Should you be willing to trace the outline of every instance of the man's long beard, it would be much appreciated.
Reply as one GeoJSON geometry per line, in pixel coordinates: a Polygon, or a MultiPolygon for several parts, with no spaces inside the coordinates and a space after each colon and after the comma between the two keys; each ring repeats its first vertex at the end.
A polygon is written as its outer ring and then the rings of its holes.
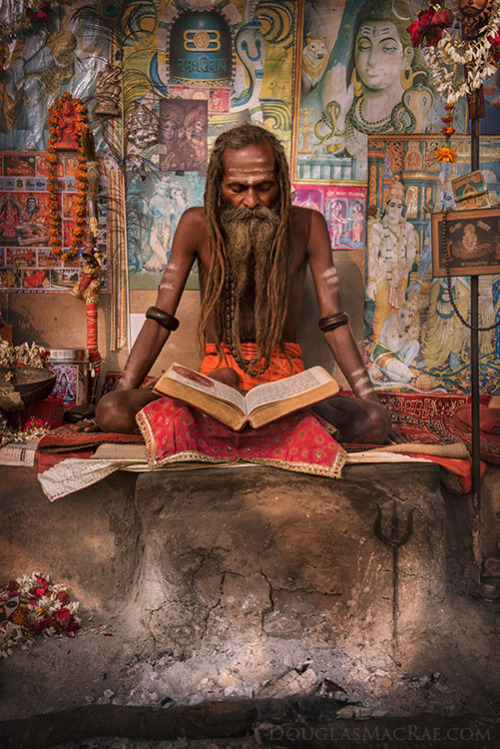
{"type": "Polygon", "coordinates": [[[230,333],[235,350],[240,354],[241,333],[245,339],[248,330],[254,329],[259,358],[271,353],[263,351],[264,330],[263,324],[266,301],[267,283],[272,274],[272,267],[274,259],[273,242],[280,219],[278,211],[261,206],[254,209],[243,208],[239,209],[227,208],[222,211],[220,220],[226,235],[226,250],[232,282],[233,304],[233,324],[230,333]],[[241,309],[243,300],[247,300],[247,308],[253,305],[253,325],[247,320],[241,320],[241,309]]]}

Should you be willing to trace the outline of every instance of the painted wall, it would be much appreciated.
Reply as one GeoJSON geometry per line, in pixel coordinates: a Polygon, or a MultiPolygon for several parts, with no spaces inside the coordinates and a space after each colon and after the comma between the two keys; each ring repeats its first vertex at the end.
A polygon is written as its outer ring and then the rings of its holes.
{"type": "MultiPolygon", "coordinates": [[[[405,30],[421,2],[306,0],[151,0],[136,4],[91,2],[54,2],[51,19],[3,41],[0,89],[4,104],[0,132],[0,204],[15,195],[20,211],[34,192],[44,213],[43,174],[25,174],[12,164],[15,156],[43,155],[48,136],[47,107],[65,90],[83,99],[101,164],[101,234],[108,237],[108,261],[99,314],[99,346],[106,370],[121,369],[128,355],[128,315],[132,314],[132,327],[154,299],[161,272],[166,264],[177,222],[184,209],[202,202],[207,155],[216,136],[232,125],[249,120],[263,125],[280,136],[288,153],[296,203],[319,208],[327,219],[343,292],[343,302],[376,387],[462,390],[470,357],[466,340],[444,368],[422,357],[428,326],[432,273],[426,265],[429,242],[429,217],[424,210],[423,193],[438,206],[450,188],[450,179],[468,170],[466,145],[454,175],[427,160],[420,170],[399,169],[401,154],[380,159],[376,154],[377,138],[393,136],[405,151],[429,149],[440,141],[442,106],[420,51],[414,51],[405,30]],[[413,301],[419,320],[418,347],[403,381],[377,367],[372,300],[365,283],[374,233],[370,215],[382,218],[388,193],[395,180],[403,185],[402,223],[409,224],[417,237],[406,287],[423,280],[413,301]],[[122,118],[101,115],[103,85],[112,70],[123,66],[122,118]],[[110,215],[119,203],[126,206],[126,243],[109,240],[110,215]],[[370,56],[377,56],[377,81],[371,68],[370,56]]],[[[78,262],[49,262],[45,246],[38,246],[28,259],[17,238],[0,238],[0,279],[4,317],[14,325],[15,343],[37,341],[54,348],[85,347],[85,305],[66,293],[80,273],[78,262]]],[[[157,375],[174,359],[197,365],[197,270],[192,272],[178,312],[183,331],[174,335],[152,371],[157,375]]],[[[307,293],[300,336],[308,364],[331,361],[318,329],[313,290],[307,293]]],[[[491,376],[483,385],[489,392],[499,386],[500,342],[493,336],[482,344],[491,376]]],[[[487,162],[490,189],[497,190],[498,141],[492,137],[487,162]]],[[[500,290],[495,297],[495,278],[482,289],[494,317],[500,315],[500,290]]],[[[494,80],[487,88],[488,115],[493,110],[499,87],[494,80]]],[[[454,126],[463,132],[466,122],[464,108],[459,106],[454,126]]],[[[65,164],[60,179],[69,196],[73,187],[65,164]]],[[[0,20],[8,21],[12,3],[1,6],[0,20]]],[[[27,1],[14,4],[20,13],[27,1]]]]}

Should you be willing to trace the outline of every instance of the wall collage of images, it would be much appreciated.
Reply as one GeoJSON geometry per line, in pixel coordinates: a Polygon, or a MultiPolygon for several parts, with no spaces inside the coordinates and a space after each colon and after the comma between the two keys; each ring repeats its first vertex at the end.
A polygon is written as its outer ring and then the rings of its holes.
{"type": "MultiPolygon", "coordinates": [[[[202,203],[208,152],[218,134],[229,127],[250,120],[272,130],[283,142],[290,160],[294,203],[320,210],[327,218],[334,257],[339,252],[363,253],[366,280],[364,355],[374,386],[421,392],[469,392],[470,336],[455,314],[446,279],[433,277],[430,204],[438,208],[455,205],[451,181],[470,171],[470,145],[464,101],[459,102],[455,116],[457,163],[438,163],[432,153],[442,145],[441,124],[443,105],[421,51],[413,48],[406,29],[423,3],[410,0],[276,0],[149,0],[139,3],[55,2],[52,21],[22,38],[3,41],[0,84],[4,105],[0,130],[0,284],[4,291],[57,293],[73,285],[80,272],[80,260],[62,262],[50,254],[45,227],[47,204],[45,156],[48,106],[65,90],[84,101],[101,165],[101,237],[106,242],[106,198],[109,212],[119,205],[126,219],[127,259],[123,269],[130,290],[154,289],[166,264],[177,224],[185,208],[202,203]],[[98,83],[114,77],[122,88],[120,117],[103,117],[96,106],[98,83]],[[397,300],[390,281],[396,273],[405,277],[397,300]],[[391,264],[394,254],[400,258],[398,268],[391,264]],[[122,173],[122,182],[109,178],[122,173]]],[[[500,136],[500,83],[497,75],[485,84],[486,116],[481,123],[480,165],[490,193],[498,192],[500,136]]],[[[500,369],[500,333],[498,329],[480,335],[481,388],[484,393],[498,389],[500,369]]],[[[500,277],[495,275],[480,276],[481,323],[487,327],[500,318],[500,277]]],[[[64,237],[69,241],[74,183],[70,153],[60,160],[59,184],[64,237]]],[[[457,307],[468,315],[470,296],[469,276],[452,279],[451,294],[457,307]]],[[[196,268],[188,279],[188,288],[197,288],[196,268]]],[[[0,22],[9,13],[9,3],[0,8],[0,22]]],[[[108,279],[107,291],[117,293],[108,279]]],[[[108,253],[116,252],[108,238],[108,253]]]]}

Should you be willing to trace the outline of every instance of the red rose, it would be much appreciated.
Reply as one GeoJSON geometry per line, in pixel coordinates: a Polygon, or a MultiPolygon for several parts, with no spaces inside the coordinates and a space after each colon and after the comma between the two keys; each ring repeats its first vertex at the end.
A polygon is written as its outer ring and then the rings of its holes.
{"type": "Polygon", "coordinates": [[[413,22],[407,27],[407,31],[411,37],[412,43],[414,47],[418,47],[422,43],[424,36],[424,29],[419,20],[413,22]]]}
{"type": "Polygon", "coordinates": [[[34,622],[33,626],[36,633],[39,634],[46,629],[50,627],[53,623],[52,618],[50,617],[45,617],[44,619],[37,621],[34,622]]]}
{"type": "Polygon", "coordinates": [[[60,602],[64,605],[69,603],[70,601],[70,597],[67,592],[68,591],[62,590],[57,593],[57,597],[60,602]]]}
{"type": "Polygon", "coordinates": [[[439,42],[442,37],[444,28],[450,27],[453,23],[454,17],[452,11],[445,8],[440,8],[437,11],[432,3],[428,7],[418,13],[417,16],[418,20],[413,22],[406,28],[410,36],[414,47],[419,46],[425,38],[427,45],[434,46],[439,42]]]}
{"type": "Polygon", "coordinates": [[[420,23],[425,26],[429,23],[432,17],[433,11],[432,7],[427,7],[417,12],[417,18],[420,23]]]}
{"type": "Polygon", "coordinates": [[[15,579],[11,579],[13,580],[10,580],[7,586],[7,592],[8,590],[10,594],[19,590],[19,585],[15,579]]]}
{"type": "Polygon", "coordinates": [[[488,41],[491,43],[492,47],[491,53],[495,62],[498,62],[500,59],[500,31],[497,31],[493,37],[489,37],[488,41]]]}
{"type": "Polygon", "coordinates": [[[76,633],[76,632],[80,627],[79,623],[76,620],[72,619],[69,623],[65,630],[67,636],[74,637],[76,633]]]}
{"type": "Polygon", "coordinates": [[[49,2],[44,2],[39,5],[37,14],[36,15],[37,19],[44,22],[48,20],[50,16],[51,10],[51,6],[49,2]]]}
{"type": "Polygon", "coordinates": [[[67,608],[62,608],[60,609],[55,611],[53,615],[55,619],[56,619],[61,622],[63,622],[67,621],[71,619],[71,614],[67,608]]]}
{"type": "Polygon", "coordinates": [[[447,28],[452,26],[454,20],[454,16],[452,11],[446,8],[442,8],[437,12],[435,14],[435,23],[439,25],[443,28],[447,28]]]}
{"type": "Polygon", "coordinates": [[[30,592],[38,598],[40,598],[45,595],[48,589],[49,585],[48,581],[45,580],[42,576],[36,575],[36,579],[38,583],[38,586],[35,586],[30,592]]]}

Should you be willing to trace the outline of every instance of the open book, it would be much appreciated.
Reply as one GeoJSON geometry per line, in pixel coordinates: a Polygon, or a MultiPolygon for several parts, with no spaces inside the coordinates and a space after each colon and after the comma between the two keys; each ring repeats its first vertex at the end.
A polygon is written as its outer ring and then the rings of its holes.
{"type": "Polygon", "coordinates": [[[295,375],[274,382],[257,385],[244,395],[235,389],[175,362],[160,378],[154,387],[155,392],[180,399],[211,416],[235,431],[240,431],[248,423],[254,428],[258,428],[297,410],[310,406],[336,394],[339,389],[337,382],[323,367],[317,366],[295,375]]]}

